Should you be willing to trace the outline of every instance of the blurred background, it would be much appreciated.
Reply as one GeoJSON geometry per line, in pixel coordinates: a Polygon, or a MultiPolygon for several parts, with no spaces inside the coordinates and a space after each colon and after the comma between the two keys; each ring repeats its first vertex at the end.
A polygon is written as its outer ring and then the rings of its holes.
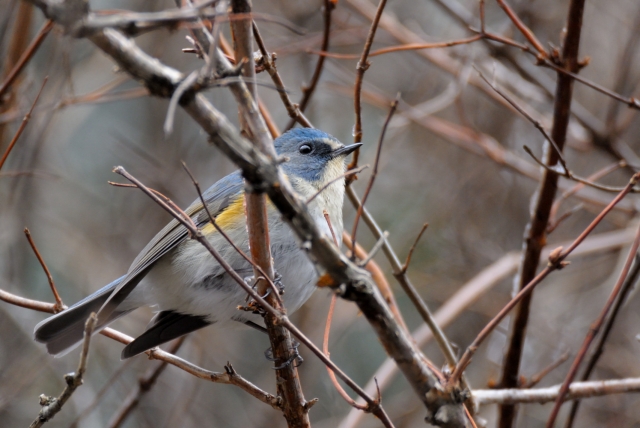
{"type": "MultiPolygon", "coordinates": [[[[534,58],[513,47],[481,41],[456,47],[392,53],[371,58],[363,89],[363,146],[360,164],[372,164],[379,134],[391,100],[399,93],[402,101],[384,142],[379,174],[367,205],[403,259],[425,221],[430,224],[412,259],[408,274],[429,306],[435,311],[484,269],[507,257],[510,268],[498,275],[444,330],[462,350],[509,299],[539,168],[523,149],[524,144],[540,157],[545,141],[532,124],[513,111],[478,75],[478,71],[509,94],[548,129],[551,123],[556,73],[534,65],[534,58]]],[[[70,38],[54,27],[0,105],[0,153],[4,153],[47,75],[49,79],[28,126],[0,172],[0,289],[32,299],[53,301],[47,280],[22,231],[28,226],[65,303],[70,305],[123,274],[149,239],[171,218],[138,190],[111,187],[106,181],[123,181],[110,171],[117,164],[185,208],[197,195],[180,162],[184,160],[204,188],[235,169],[188,116],[178,109],[172,134],[162,132],[169,100],[151,98],[88,41],[70,38]]],[[[570,360],[544,377],[539,386],[560,384],[588,329],[602,307],[619,272],[632,236],[638,198],[632,194],[593,232],[608,242],[590,244],[590,251],[570,258],[571,266],[553,274],[535,291],[521,371],[527,379],[568,353],[570,360]]],[[[201,381],[173,367],[168,367],[121,427],[286,427],[280,414],[235,387],[201,381]]],[[[56,360],[31,339],[34,326],[47,315],[0,302],[0,426],[25,427],[37,416],[39,394],[58,395],[64,386],[63,375],[77,368],[78,351],[56,360]]],[[[573,172],[586,177],[623,159],[638,166],[640,120],[635,110],[576,82],[566,157],[573,172]]],[[[630,0],[586,3],[580,55],[591,59],[581,75],[625,96],[638,95],[640,3],[630,0]]],[[[99,335],[93,342],[85,383],[49,425],[105,428],[141,375],[158,364],[141,356],[120,362],[121,345],[99,335]]],[[[256,11],[278,17],[306,31],[302,36],[271,20],[257,20],[269,51],[277,52],[277,65],[292,99],[297,102],[316,65],[323,29],[323,1],[272,0],[253,3],[256,11]]],[[[456,40],[472,35],[463,21],[478,29],[478,3],[470,0],[398,1],[389,1],[372,49],[408,43],[456,40]]],[[[269,345],[267,337],[254,331],[219,332],[205,329],[189,336],[177,355],[210,370],[221,371],[228,360],[241,375],[269,392],[275,391],[273,370],[262,354],[269,345]]],[[[318,87],[305,113],[313,124],[347,143],[353,140],[353,89],[357,59],[327,58],[318,87]]],[[[350,302],[338,301],[330,343],[331,357],[358,383],[366,384],[387,357],[368,324],[350,302]]],[[[638,297],[632,292],[616,323],[592,380],[640,376],[638,297]]],[[[17,0],[0,0],[0,72],[3,79],[44,23],[41,11],[17,0]]],[[[299,368],[306,399],[320,398],[310,413],[314,427],[338,427],[351,410],[332,387],[323,365],[304,348],[305,363],[299,368]]],[[[340,0],[333,12],[330,51],[360,55],[376,5],[368,0],[340,0]]],[[[627,394],[583,400],[575,427],[640,426],[638,396],[627,394]]],[[[560,46],[569,1],[513,0],[511,6],[546,46],[560,46]]],[[[550,249],[576,237],[614,195],[585,188],[559,205],[558,215],[574,210],[548,237],[550,249]]],[[[136,38],[139,47],[185,74],[200,67],[203,61],[180,50],[189,46],[183,30],[159,30],[136,38]]],[[[481,347],[467,371],[472,387],[483,389],[499,380],[509,324],[508,318],[481,347]]],[[[384,405],[397,427],[424,426],[425,410],[405,380],[398,375],[383,392],[384,405]]],[[[315,343],[321,343],[330,294],[322,289],[292,318],[315,343]]],[[[267,74],[259,73],[259,95],[282,130],[290,120],[267,74]]],[[[486,26],[489,31],[525,42],[502,10],[491,0],[486,5],[486,26]]],[[[171,1],[96,0],[90,8],[156,11],[176,7],[171,1]]],[[[388,263],[381,253],[375,257],[385,271],[411,331],[422,327],[420,317],[394,280],[388,263]]],[[[543,427],[552,405],[520,405],[517,427],[543,427]]],[[[112,326],[134,336],[142,332],[153,313],[140,309],[112,326]]],[[[227,88],[214,88],[205,95],[236,124],[237,108],[227,88]]],[[[632,171],[623,167],[600,180],[610,185],[625,185],[632,171]]],[[[444,361],[435,343],[424,344],[425,353],[439,367],[444,361]]],[[[357,240],[369,249],[375,240],[361,221],[357,240]]],[[[496,426],[496,405],[479,409],[488,426],[496,426]]],[[[381,426],[370,414],[349,426],[381,426]]],[[[369,168],[354,185],[361,196],[371,172],[369,168]]],[[[345,202],[345,225],[350,230],[355,210],[345,202]]],[[[575,185],[562,180],[559,193],[575,185]]]]}

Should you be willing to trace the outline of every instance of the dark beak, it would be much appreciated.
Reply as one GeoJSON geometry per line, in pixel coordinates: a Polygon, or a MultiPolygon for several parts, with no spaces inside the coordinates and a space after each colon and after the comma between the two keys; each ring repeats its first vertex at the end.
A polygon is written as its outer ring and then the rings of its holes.
{"type": "Polygon", "coordinates": [[[362,145],[362,143],[357,143],[353,144],[341,147],[335,150],[330,155],[334,158],[341,156],[346,156],[353,152],[354,151],[362,145]]]}

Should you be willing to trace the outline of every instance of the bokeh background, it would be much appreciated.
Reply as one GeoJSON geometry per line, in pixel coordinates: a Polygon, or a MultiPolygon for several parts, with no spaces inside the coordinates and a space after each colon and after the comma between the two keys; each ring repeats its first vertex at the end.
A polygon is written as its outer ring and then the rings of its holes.
{"type": "MultiPolygon", "coordinates": [[[[22,231],[28,226],[66,304],[73,303],[123,274],[142,247],[171,218],[139,191],[112,187],[106,181],[121,181],[111,170],[117,164],[185,207],[197,196],[180,163],[183,159],[205,188],[235,169],[188,116],[178,110],[172,134],[162,132],[169,101],[149,97],[87,41],[73,39],[54,28],[0,107],[0,153],[4,152],[46,76],[50,77],[28,126],[0,172],[0,288],[17,295],[52,302],[47,280],[22,231]]],[[[513,47],[480,42],[445,49],[398,52],[372,58],[364,83],[362,164],[371,163],[389,102],[400,92],[402,102],[385,138],[378,177],[367,205],[402,258],[425,221],[430,226],[415,252],[408,274],[434,311],[486,267],[520,248],[539,169],[522,148],[525,144],[540,156],[544,141],[533,125],[511,110],[478,76],[478,70],[521,103],[546,127],[550,127],[556,74],[535,66],[533,58],[513,47]]],[[[618,244],[571,258],[571,266],[547,279],[535,292],[521,372],[530,377],[568,351],[571,360],[611,289],[633,234],[637,198],[632,195],[594,231],[599,235],[622,230],[618,244]]],[[[281,415],[232,386],[208,383],[169,366],[122,427],[285,427],[281,415]]],[[[77,367],[78,351],[56,360],[31,339],[34,326],[47,315],[0,302],[0,426],[26,427],[39,412],[38,395],[59,395],[64,375],[77,367]]],[[[638,166],[638,112],[577,83],[567,149],[569,166],[585,177],[623,158],[638,166]]],[[[582,75],[626,96],[637,95],[640,3],[632,0],[614,0],[606,2],[587,2],[580,53],[591,58],[582,75]]],[[[119,359],[121,345],[98,335],[93,343],[85,382],[50,426],[105,427],[139,377],[158,363],[140,356],[124,362],[119,359]]],[[[273,0],[253,3],[256,11],[279,17],[306,30],[303,36],[273,22],[257,21],[269,50],[277,53],[277,65],[294,102],[315,68],[323,27],[322,1],[273,0]]],[[[422,2],[390,0],[373,48],[403,44],[402,34],[428,41],[456,40],[472,33],[441,4],[457,5],[478,28],[478,4],[472,0],[422,2]]],[[[220,371],[228,360],[246,378],[273,393],[274,375],[262,352],[269,346],[267,338],[254,331],[219,332],[208,328],[190,336],[178,354],[207,369],[220,371]]],[[[317,90],[306,113],[313,124],[345,142],[353,141],[353,89],[356,60],[328,58],[317,90]]],[[[355,381],[365,384],[386,358],[382,347],[354,305],[339,300],[332,330],[331,356],[355,381]]],[[[620,316],[592,379],[640,376],[638,298],[632,293],[620,316]]],[[[4,76],[44,21],[39,11],[17,0],[0,0],[0,72],[4,76]]],[[[331,385],[323,365],[302,348],[305,361],[300,370],[306,398],[320,398],[310,413],[314,427],[338,427],[350,410],[331,385]]],[[[513,270],[483,294],[445,329],[452,341],[463,349],[511,296],[513,270]]],[[[368,0],[340,0],[333,14],[331,52],[360,54],[375,5],[368,0]]],[[[640,411],[634,394],[584,400],[576,427],[640,426],[640,411]]],[[[519,0],[510,4],[545,45],[559,46],[569,1],[519,0]]],[[[172,67],[188,73],[203,64],[195,55],[180,52],[188,46],[185,29],[156,31],[135,39],[141,47],[172,67]]],[[[613,195],[587,189],[561,204],[560,214],[583,204],[549,236],[549,248],[576,237],[613,195]]],[[[507,318],[480,349],[467,372],[473,388],[483,388],[499,379],[509,323],[507,318]]],[[[425,410],[403,378],[397,377],[383,393],[384,405],[397,427],[424,426],[425,410]]],[[[321,289],[293,318],[306,334],[320,344],[330,295],[321,289]]],[[[259,95],[282,129],[290,121],[266,73],[260,73],[259,95]]],[[[174,7],[172,1],[91,1],[91,8],[153,11],[174,7]]],[[[486,2],[487,29],[523,41],[507,17],[493,1],[486,2]]],[[[394,280],[382,253],[375,257],[387,274],[411,330],[421,327],[421,320],[394,280]]],[[[551,405],[520,405],[517,427],[543,427],[551,405]]],[[[151,316],[151,310],[140,310],[113,325],[130,335],[140,334],[151,316]]],[[[226,87],[206,92],[214,104],[237,124],[237,109],[226,87]]],[[[540,387],[561,383],[570,364],[566,362],[543,379],[540,387]]],[[[624,185],[631,173],[626,167],[601,180],[607,184],[624,185]]],[[[489,426],[495,426],[496,406],[485,406],[479,411],[489,426]]],[[[368,249],[375,241],[362,222],[357,238],[368,249]]],[[[435,344],[428,343],[424,351],[438,366],[444,362],[435,344]]],[[[354,184],[361,195],[371,168],[354,184]]],[[[368,414],[356,426],[380,426],[368,414]]],[[[345,223],[352,224],[354,209],[345,203],[345,223]]],[[[562,180],[561,191],[573,185],[562,180]]]]}

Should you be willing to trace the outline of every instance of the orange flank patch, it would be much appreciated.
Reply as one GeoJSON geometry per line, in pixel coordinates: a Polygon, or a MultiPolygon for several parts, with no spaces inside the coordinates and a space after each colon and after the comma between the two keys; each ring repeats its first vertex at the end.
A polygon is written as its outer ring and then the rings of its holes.
{"type": "Polygon", "coordinates": [[[319,278],[317,282],[317,286],[320,287],[335,287],[338,285],[334,280],[329,274],[326,273],[319,277],[319,278]]]}
{"type": "MultiPolygon", "coordinates": [[[[216,222],[222,230],[235,226],[238,221],[244,221],[244,195],[241,195],[231,203],[228,207],[215,217],[216,222]]],[[[214,226],[210,223],[202,228],[202,232],[206,235],[215,232],[214,226]]]]}

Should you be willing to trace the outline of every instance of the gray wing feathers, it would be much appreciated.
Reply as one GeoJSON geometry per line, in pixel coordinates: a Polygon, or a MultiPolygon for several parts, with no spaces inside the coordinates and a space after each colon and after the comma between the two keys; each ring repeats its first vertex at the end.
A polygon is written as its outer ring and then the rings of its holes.
{"type": "MultiPolygon", "coordinates": [[[[48,352],[55,355],[62,355],[72,349],[83,340],[84,323],[92,312],[98,312],[98,331],[114,320],[134,309],[129,308],[125,311],[119,311],[118,307],[146,274],[155,262],[174,248],[187,237],[187,230],[177,220],[173,220],[159,232],[137,256],[126,275],[114,281],[66,310],[43,321],[36,326],[34,333],[35,340],[46,344],[48,352]]],[[[189,315],[182,315],[181,320],[168,317],[166,323],[173,320],[171,325],[157,324],[128,346],[130,353],[141,347],[146,348],[129,355],[134,355],[166,341],[209,324],[201,320],[189,319],[189,315]],[[164,332],[156,337],[156,332],[164,332]],[[170,335],[171,339],[163,339],[170,335]]],[[[239,170],[223,178],[207,190],[203,195],[212,215],[216,216],[233,201],[242,190],[243,182],[239,170]]],[[[199,227],[208,222],[208,216],[198,199],[185,210],[199,227]]]]}
{"type": "Polygon", "coordinates": [[[204,327],[210,324],[203,316],[196,316],[184,314],[172,311],[162,311],[156,315],[152,324],[146,331],[123,349],[121,356],[122,359],[126,359],[148,350],[154,347],[204,327]]]}
{"type": "MultiPolygon", "coordinates": [[[[104,303],[99,312],[99,323],[110,316],[144,276],[150,267],[160,258],[175,247],[187,237],[187,229],[174,219],[157,234],[135,259],[125,277],[104,303]]],[[[234,200],[243,189],[243,181],[239,170],[219,180],[202,195],[212,216],[216,216],[234,200]]],[[[184,212],[193,218],[195,223],[200,226],[208,221],[208,216],[198,198],[184,212]]]]}

